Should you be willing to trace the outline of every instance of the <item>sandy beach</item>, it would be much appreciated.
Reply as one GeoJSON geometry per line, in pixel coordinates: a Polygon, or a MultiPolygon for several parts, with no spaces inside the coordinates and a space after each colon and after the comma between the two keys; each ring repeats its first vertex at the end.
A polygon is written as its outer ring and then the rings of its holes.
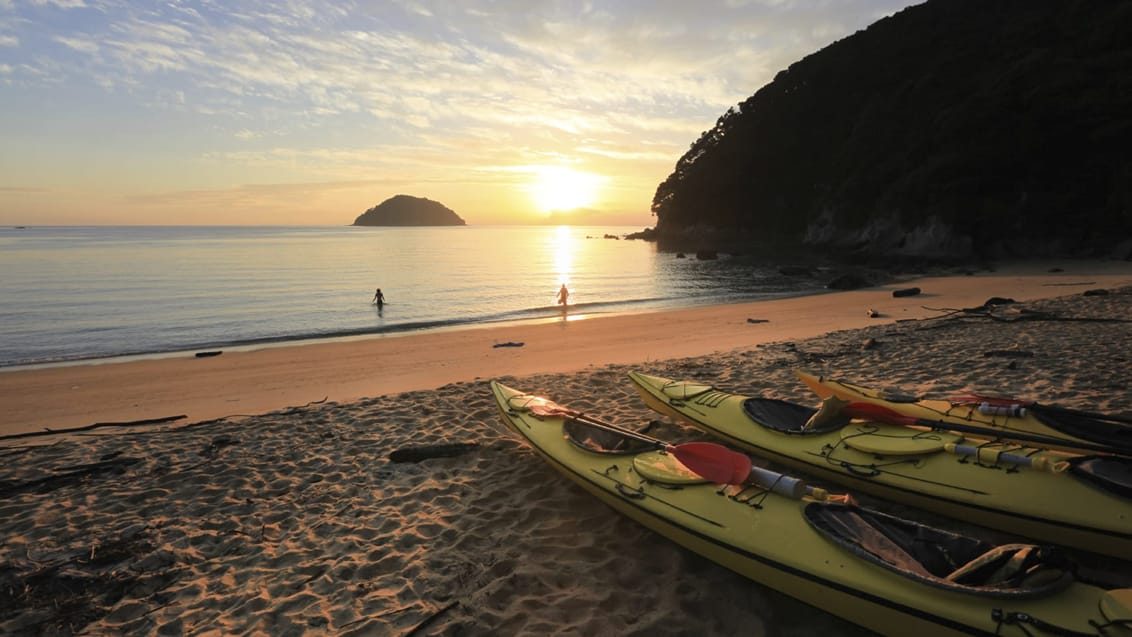
{"type": "MultiPolygon", "coordinates": [[[[697,435],[646,410],[624,376],[629,369],[707,382],[733,392],[817,403],[790,371],[796,368],[932,397],[972,391],[1029,398],[1088,410],[1132,413],[1126,378],[1132,354],[1132,267],[1125,262],[1001,266],[994,271],[914,278],[875,288],[771,301],[632,315],[593,317],[571,315],[550,322],[236,351],[206,358],[179,357],[1,372],[0,475],[0,634],[682,635],[686,634],[861,635],[869,633],[734,574],[644,529],[574,487],[503,428],[486,386],[491,377],[630,428],[660,420],[652,435],[684,440],[697,435]],[[434,444],[469,444],[464,455],[402,463],[388,459],[395,450],[434,444]],[[981,307],[992,296],[1013,299],[998,319],[961,309],[981,307]],[[45,435],[43,431],[144,420],[168,421],[45,435]],[[920,287],[918,296],[893,297],[893,290],[920,287]]],[[[1132,566],[1078,554],[1081,563],[1132,572],[1132,566]]]]}
{"type": "Polygon", "coordinates": [[[224,352],[220,356],[197,358],[190,354],[178,357],[0,372],[0,435],[82,426],[98,422],[123,422],[184,416],[183,423],[240,415],[253,415],[318,401],[346,403],[367,397],[436,388],[451,383],[539,373],[569,373],[614,364],[643,363],[726,352],[772,342],[807,338],[830,332],[941,316],[941,309],[981,306],[990,297],[1010,298],[1019,302],[1132,284],[1132,263],[1108,262],[1017,264],[965,275],[913,278],[874,288],[760,302],[618,316],[568,314],[550,322],[389,336],[224,352]],[[892,290],[920,287],[917,296],[893,297],[892,290]],[[500,346],[520,342],[522,347],[500,346]]]}

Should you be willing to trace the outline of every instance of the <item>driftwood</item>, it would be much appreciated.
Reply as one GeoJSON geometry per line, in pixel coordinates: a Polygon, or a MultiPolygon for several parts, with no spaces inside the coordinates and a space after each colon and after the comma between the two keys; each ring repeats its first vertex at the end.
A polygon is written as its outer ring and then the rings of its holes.
{"type": "MultiPolygon", "coordinates": [[[[18,439],[42,436],[83,432],[106,427],[127,427],[165,424],[176,421],[186,419],[188,415],[182,414],[181,415],[121,422],[98,422],[88,425],[73,428],[57,429],[46,428],[42,431],[25,432],[0,436],[0,440],[18,439]]],[[[187,424],[181,429],[225,422],[226,418],[253,417],[257,414],[231,414],[219,418],[187,424]]],[[[325,403],[329,397],[325,397],[319,400],[312,401],[300,406],[291,406],[282,411],[282,415],[288,415],[300,412],[305,408],[314,405],[325,403]]]]}
{"type": "Polygon", "coordinates": [[[432,623],[446,612],[459,605],[459,600],[452,602],[445,606],[440,608],[428,617],[422,621],[404,635],[404,637],[410,637],[425,629],[432,623]]]}
{"type": "Polygon", "coordinates": [[[1010,315],[1005,315],[995,312],[995,307],[985,305],[974,308],[934,308],[922,306],[925,310],[945,313],[941,316],[933,318],[984,318],[1000,322],[1041,321],[1107,323],[1132,323],[1132,319],[1093,317],[1064,317],[1048,312],[1030,310],[1023,308],[1012,311],[1010,315]]]}
{"type": "Polygon", "coordinates": [[[983,357],[998,357],[1021,358],[1031,358],[1034,356],[1033,352],[1018,350],[990,350],[983,353],[983,357]]]}
{"type": "Polygon", "coordinates": [[[46,428],[42,431],[28,432],[0,436],[0,440],[24,438],[39,436],[72,433],[86,431],[104,427],[118,427],[141,426],[166,423],[188,418],[185,414],[167,417],[123,422],[97,422],[90,425],[72,428],[60,429],[54,429],[46,428]]]}
{"type": "Polygon", "coordinates": [[[76,484],[90,477],[107,473],[121,473],[128,467],[139,462],[138,458],[123,457],[109,459],[98,462],[72,467],[67,470],[37,479],[20,482],[8,481],[0,481],[0,498],[6,497],[27,491],[38,490],[46,493],[69,485],[76,484]]]}
{"type": "Polygon", "coordinates": [[[238,444],[238,440],[232,436],[222,435],[212,439],[209,444],[204,447],[200,453],[201,456],[209,457],[215,455],[217,452],[225,447],[238,444]]]}
{"type": "Polygon", "coordinates": [[[479,443],[452,443],[448,444],[426,445],[397,449],[389,454],[389,460],[396,463],[413,462],[418,462],[428,459],[442,457],[456,457],[467,453],[479,447],[479,443]]]}
{"type": "MultiPolygon", "coordinates": [[[[229,414],[218,418],[190,423],[178,428],[180,430],[205,426],[226,422],[228,419],[239,418],[252,418],[269,414],[248,414],[238,413],[236,414],[229,414]]],[[[326,403],[329,397],[325,396],[321,399],[312,401],[299,406],[290,406],[279,412],[280,415],[291,415],[303,412],[301,411],[310,406],[326,403]]]]}
{"type": "Polygon", "coordinates": [[[895,298],[920,295],[921,289],[918,287],[912,287],[901,289],[893,290],[892,295],[895,298]]]}

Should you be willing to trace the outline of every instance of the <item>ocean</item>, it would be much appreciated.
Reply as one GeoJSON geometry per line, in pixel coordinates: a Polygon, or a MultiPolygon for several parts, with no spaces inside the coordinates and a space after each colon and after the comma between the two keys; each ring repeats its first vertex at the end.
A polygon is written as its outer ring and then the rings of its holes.
{"type": "Polygon", "coordinates": [[[40,227],[0,228],[0,368],[266,345],[293,341],[362,336],[560,317],[555,298],[561,284],[568,285],[571,316],[589,316],[733,302],[814,293],[823,287],[816,278],[782,276],[776,265],[750,256],[702,260],[659,251],[653,243],[620,238],[640,228],[551,226],[381,227],[40,227]],[[380,309],[371,303],[376,289],[381,287],[387,303],[380,309]]]}

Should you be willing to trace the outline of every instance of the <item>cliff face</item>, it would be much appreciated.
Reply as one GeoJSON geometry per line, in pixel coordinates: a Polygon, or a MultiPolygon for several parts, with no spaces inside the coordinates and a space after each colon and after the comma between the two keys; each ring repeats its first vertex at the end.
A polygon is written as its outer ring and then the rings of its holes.
{"type": "Polygon", "coordinates": [[[432,200],[404,195],[396,195],[358,216],[352,225],[357,226],[463,226],[467,223],[453,211],[445,206],[432,200]]]}
{"type": "Polygon", "coordinates": [[[1127,252],[1132,233],[1132,1],[1074,0],[932,0],[885,19],[794,64],[736,108],[731,109],[680,158],[673,173],[658,187],[653,203],[658,238],[673,245],[710,244],[722,236],[741,236],[749,244],[783,244],[881,256],[1097,255],[1127,252]]]}

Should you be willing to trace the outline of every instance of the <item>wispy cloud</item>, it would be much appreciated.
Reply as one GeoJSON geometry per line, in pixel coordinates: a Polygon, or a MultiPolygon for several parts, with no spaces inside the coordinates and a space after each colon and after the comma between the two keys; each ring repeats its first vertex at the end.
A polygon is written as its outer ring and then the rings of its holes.
{"type": "Polygon", "coordinates": [[[83,0],[29,0],[29,4],[36,6],[52,6],[64,9],[69,9],[82,8],[88,6],[83,0]]]}
{"type": "MultiPolygon", "coordinates": [[[[819,46],[844,27],[815,27],[804,4],[750,3],[745,5],[675,2],[575,6],[544,2],[481,2],[454,7],[446,3],[374,3],[328,11],[324,3],[295,2],[238,2],[226,13],[209,4],[194,7],[143,3],[101,7],[110,17],[90,23],[49,25],[64,30],[53,38],[71,50],[89,56],[88,64],[128,83],[138,77],[174,73],[196,89],[288,103],[301,98],[302,111],[321,118],[344,112],[368,112],[379,118],[415,115],[421,123],[437,119],[422,104],[473,106],[469,114],[491,121],[485,113],[553,107],[588,114],[615,106],[618,116],[631,115],[634,104],[717,111],[751,93],[796,52],[819,46]]],[[[94,12],[81,1],[34,3],[75,11],[94,12]]]]}
{"type": "Polygon", "coordinates": [[[117,118],[124,107],[136,117],[152,117],[155,139],[171,133],[159,124],[175,112],[191,119],[194,139],[217,140],[199,156],[206,165],[223,161],[255,173],[286,163],[331,178],[335,169],[351,174],[378,167],[400,177],[416,169],[427,179],[428,162],[441,161],[448,171],[571,153],[628,170],[631,163],[670,167],[691,142],[730,106],[746,98],[791,62],[907,4],[909,0],[724,0],[691,3],[685,0],[560,2],[549,0],[404,0],[327,3],[320,0],[174,0],[160,4],[135,0],[0,0],[0,43],[6,59],[0,64],[1,90],[19,91],[25,105],[38,94],[53,102],[80,101],[91,120],[117,118]]]}
{"type": "Polygon", "coordinates": [[[57,36],[52,38],[57,42],[77,52],[93,55],[99,51],[99,47],[97,43],[91,39],[65,36],[57,36]]]}

